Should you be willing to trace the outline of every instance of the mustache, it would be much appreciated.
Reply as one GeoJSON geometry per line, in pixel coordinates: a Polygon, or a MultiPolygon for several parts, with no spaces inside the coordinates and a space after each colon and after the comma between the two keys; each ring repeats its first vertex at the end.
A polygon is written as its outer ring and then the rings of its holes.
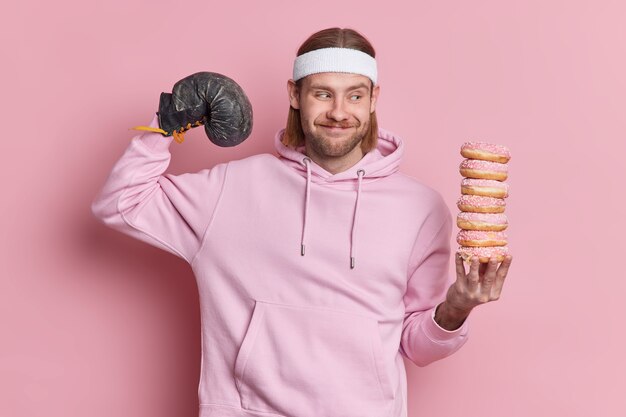
{"type": "Polygon", "coordinates": [[[336,122],[327,121],[323,122],[320,122],[316,124],[327,127],[342,128],[346,128],[359,127],[361,123],[341,122],[336,122]]]}

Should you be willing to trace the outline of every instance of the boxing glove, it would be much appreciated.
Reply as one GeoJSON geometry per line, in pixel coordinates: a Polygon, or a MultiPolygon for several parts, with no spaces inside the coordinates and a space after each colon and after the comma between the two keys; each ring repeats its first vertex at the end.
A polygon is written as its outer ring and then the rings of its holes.
{"type": "Polygon", "coordinates": [[[198,72],[182,79],[175,84],[171,93],[161,93],[157,115],[160,129],[147,128],[139,126],[132,129],[157,131],[166,136],[173,136],[176,141],[180,143],[184,140],[184,132],[198,126],[204,125],[206,135],[214,143],[219,146],[226,147],[237,145],[247,138],[251,132],[253,119],[251,104],[240,86],[230,78],[218,73],[206,72],[198,72]]]}

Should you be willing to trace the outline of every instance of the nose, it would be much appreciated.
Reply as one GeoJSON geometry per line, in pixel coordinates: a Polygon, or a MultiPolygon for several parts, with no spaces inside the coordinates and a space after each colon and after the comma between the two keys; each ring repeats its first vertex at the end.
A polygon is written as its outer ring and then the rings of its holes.
{"type": "Polygon", "coordinates": [[[327,118],[337,121],[347,120],[349,117],[344,104],[342,100],[336,99],[332,101],[331,107],[327,113],[327,118]]]}

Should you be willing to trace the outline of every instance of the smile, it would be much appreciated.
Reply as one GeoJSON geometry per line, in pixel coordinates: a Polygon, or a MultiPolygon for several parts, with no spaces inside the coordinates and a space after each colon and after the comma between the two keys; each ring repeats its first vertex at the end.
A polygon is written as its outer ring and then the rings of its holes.
{"type": "Polygon", "coordinates": [[[353,126],[342,126],[324,125],[318,125],[325,129],[333,131],[340,131],[349,129],[355,127],[353,126]]]}

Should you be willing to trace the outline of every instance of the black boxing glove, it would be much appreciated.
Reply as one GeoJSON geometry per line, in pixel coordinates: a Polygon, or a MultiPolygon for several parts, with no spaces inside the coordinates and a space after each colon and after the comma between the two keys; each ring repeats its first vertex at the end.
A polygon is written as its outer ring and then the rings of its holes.
{"type": "MultiPolygon", "coordinates": [[[[227,147],[237,145],[247,138],[251,132],[253,119],[251,105],[245,93],[237,83],[228,77],[217,73],[207,72],[198,72],[182,79],[175,84],[171,93],[161,93],[159,107],[157,114],[160,128],[156,130],[167,136],[173,136],[176,141],[180,143],[184,140],[184,132],[198,126],[204,125],[206,134],[210,140],[218,146],[227,147]]],[[[150,128],[136,127],[137,130],[155,130],[150,128]]]]}

